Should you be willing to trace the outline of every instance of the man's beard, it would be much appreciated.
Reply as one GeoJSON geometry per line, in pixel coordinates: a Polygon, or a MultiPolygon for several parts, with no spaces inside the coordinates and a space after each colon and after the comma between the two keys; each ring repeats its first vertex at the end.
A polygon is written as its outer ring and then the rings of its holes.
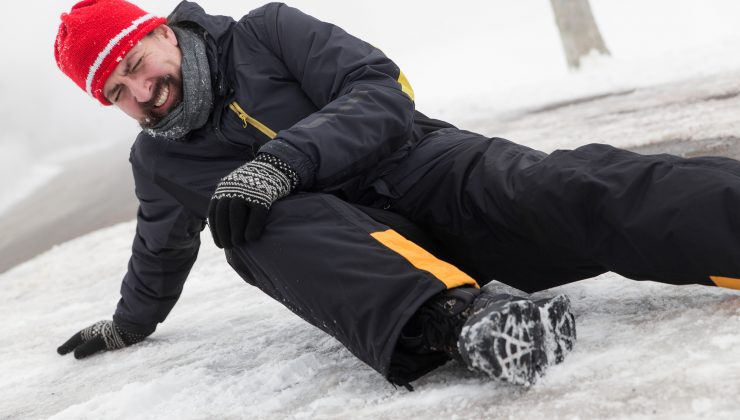
{"type": "MultiPolygon", "coordinates": [[[[158,77],[152,97],[149,101],[140,105],[145,116],[139,122],[142,129],[150,129],[155,127],[174,109],[182,103],[182,80],[176,76],[168,75],[158,77]],[[161,94],[165,86],[169,86],[169,96],[173,96],[173,101],[167,109],[163,110],[155,110],[155,103],[161,94]]],[[[171,100],[168,97],[167,101],[171,100]]]]}

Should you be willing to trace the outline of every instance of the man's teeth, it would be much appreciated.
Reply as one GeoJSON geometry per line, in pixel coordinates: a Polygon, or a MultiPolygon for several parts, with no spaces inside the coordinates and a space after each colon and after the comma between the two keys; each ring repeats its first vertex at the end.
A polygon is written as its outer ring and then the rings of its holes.
{"type": "Polygon", "coordinates": [[[161,91],[161,92],[155,103],[154,102],[155,107],[157,107],[161,106],[165,103],[168,98],[169,94],[169,86],[165,85],[161,91]]]}

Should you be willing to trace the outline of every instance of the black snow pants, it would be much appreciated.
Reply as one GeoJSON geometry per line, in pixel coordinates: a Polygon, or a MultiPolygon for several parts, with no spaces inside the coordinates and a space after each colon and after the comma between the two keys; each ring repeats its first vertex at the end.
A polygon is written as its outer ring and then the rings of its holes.
{"type": "Polygon", "coordinates": [[[315,326],[335,337],[359,358],[395,383],[408,383],[448,360],[444,354],[410,355],[395,347],[402,328],[423,302],[446,288],[487,283],[493,278],[530,293],[610,271],[635,279],[646,279],[676,284],[696,283],[737,288],[740,284],[740,193],[740,161],[718,157],[685,159],[667,155],[644,156],[600,144],[547,154],[498,138],[488,138],[454,128],[436,131],[407,152],[400,164],[373,184],[376,193],[363,204],[372,204],[370,209],[323,194],[299,194],[277,202],[271,210],[263,236],[258,241],[226,252],[228,261],[241,276],[315,326]]]}
{"type": "Polygon", "coordinates": [[[641,155],[602,144],[591,144],[572,150],[558,150],[549,155],[500,138],[488,138],[462,130],[444,129],[432,134],[411,151],[405,161],[383,179],[385,195],[389,197],[386,205],[419,225],[445,246],[443,257],[483,284],[492,278],[530,293],[611,271],[635,280],[651,280],[673,284],[701,284],[740,288],[740,161],[721,157],[682,158],[670,155],[641,155]]]}
{"type": "Polygon", "coordinates": [[[454,266],[437,258],[426,249],[435,247],[429,238],[406,220],[391,213],[355,206],[328,194],[298,194],[276,202],[271,209],[265,229],[259,240],[226,251],[227,261],[245,281],[257,287],[305,320],[336,338],[360,359],[396,384],[407,384],[450,359],[445,353],[435,353],[423,355],[410,354],[395,347],[401,331],[409,319],[426,300],[445,289],[463,286],[479,287],[475,280],[454,266]]]}

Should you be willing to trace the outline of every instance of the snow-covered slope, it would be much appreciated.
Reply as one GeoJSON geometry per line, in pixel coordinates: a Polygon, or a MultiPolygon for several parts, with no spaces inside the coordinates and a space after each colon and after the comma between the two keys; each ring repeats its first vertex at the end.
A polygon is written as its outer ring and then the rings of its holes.
{"type": "Polygon", "coordinates": [[[697,286],[674,287],[650,282],[635,282],[610,274],[558,288],[571,296],[577,313],[579,341],[571,355],[529,390],[498,384],[451,363],[416,382],[416,392],[397,389],[356,359],[338,343],[243,282],[227,267],[222,254],[204,233],[201,254],[186,285],[182,298],[167,320],[151,338],[136,346],[82,360],[57,355],[54,349],[80,328],[112,315],[135,224],[127,222],[66,243],[0,276],[0,317],[3,321],[0,350],[0,418],[110,419],[121,418],[153,419],[252,418],[462,418],[581,419],[596,418],[740,418],[740,359],[740,292],[697,286]]]}

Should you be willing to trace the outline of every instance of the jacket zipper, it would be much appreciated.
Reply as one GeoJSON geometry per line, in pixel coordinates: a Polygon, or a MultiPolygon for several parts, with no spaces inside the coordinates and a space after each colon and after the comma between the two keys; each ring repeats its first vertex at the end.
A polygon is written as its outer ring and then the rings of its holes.
{"type": "Polygon", "coordinates": [[[274,139],[276,137],[276,133],[268,127],[246,113],[236,101],[230,102],[229,108],[241,119],[243,123],[243,127],[246,128],[250,124],[256,128],[266,136],[270,139],[274,139]]]}

